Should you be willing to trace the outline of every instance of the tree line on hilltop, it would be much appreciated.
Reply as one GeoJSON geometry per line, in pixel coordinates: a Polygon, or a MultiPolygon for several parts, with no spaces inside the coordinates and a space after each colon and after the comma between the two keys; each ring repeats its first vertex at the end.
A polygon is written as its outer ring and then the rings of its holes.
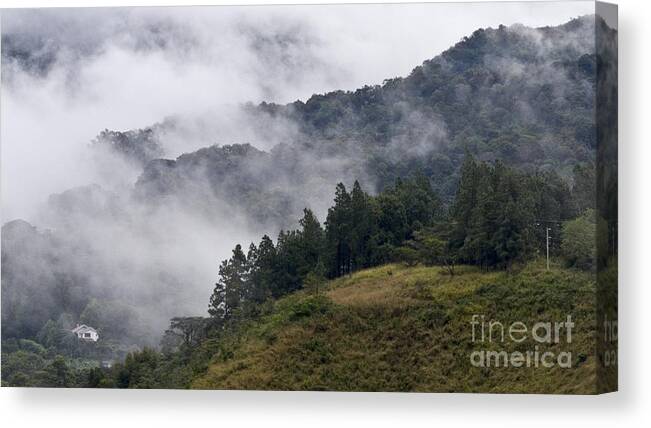
{"type": "Polygon", "coordinates": [[[223,260],[219,268],[219,277],[209,302],[209,313],[214,320],[225,323],[237,315],[248,314],[268,299],[275,299],[304,288],[316,288],[327,280],[350,274],[358,270],[392,262],[445,266],[450,274],[454,274],[454,266],[458,264],[476,265],[484,269],[510,269],[517,263],[529,260],[544,251],[548,227],[553,237],[550,241],[552,256],[562,255],[567,265],[588,269],[593,268],[595,243],[594,192],[594,165],[586,164],[575,168],[573,188],[553,172],[524,173],[508,167],[498,161],[492,164],[477,161],[468,154],[463,164],[457,194],[452,204],[447,209],[432,188],[428,179],[422,175],[398,180],[376,196],[368,194],[356,180],[350,192],[342,182],[336,186],[334,200],[323,225],[309,208],[305,208],[297,230],[281,231],[275,243],[268,235],[263,236],[258,245],[251,243],[247,251],[239,244],[235,246],[229,259],[223,260]],[[571,232],[573,242],[562,242],[563,231],[571,232]]]}

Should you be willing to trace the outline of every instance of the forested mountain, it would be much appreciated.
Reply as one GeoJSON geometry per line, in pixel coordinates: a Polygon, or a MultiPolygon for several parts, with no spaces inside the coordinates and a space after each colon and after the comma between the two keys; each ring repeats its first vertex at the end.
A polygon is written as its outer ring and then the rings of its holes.
{"type": "Polygon", "coordinates": [[[317,140],[335,150],[346,149],[366,153],[368,165],[382,183],[415,167],[426,170],[449,196],[456,180],[449,175],[458,169],[464,151],[468,150],[483,160],[500,159],[508,164],[525,168],[556,169],[567,173],[576,162],[588,160],[595,147],[594,94],[596,75],[592,18],[584,17],[558,27],[535,30],[521,26],[503,27],[477,31],[437,57],[415,68],[408,77],[386,80],[382,86],[365,87],[353,92],[336,92],[314,96],[305,102],[298,101],[287,106],[261,105],[260,109],[273,115],[286,116],[297,122],[309,141],[317,140]]]}
{"type": "MultiPolygon", "coordinates": [[[[540,253],[545,229],[538,222],[548,221],[557,235],[563,230],[584,238],[595,229],[595,166],[597,147],[595,95],[600,63],[614,52],[606,48],[596,56],[593,17],[582,17],[557,27],[534,29],[518,25],[478,30],[435,58],[415,68],[408,76],[388,79],[381,85],[327,93],[285,105],[267,103],[243,105],[241,113],[251,125],[240,140],[219,141],[202,134],[204,148],[169,157],[169,136],[189,127],[185,117],[172,117],[143,130],[102,131],[89,146],[100,164],[108,153],[126,164],[137,178],[125,191],[90,185],[51,196],[43,211],[50,230],[39,230],[19,220],[2,227],[2,339],[18,352],[28,351],[33,340],[50,349],[49,354],[122,356],[130,346],[157,343],[162,320],[176,317],[166,335],[172,349],[179,350],[179,336],[206,327],[206,319],[176,312],[204,303],[192,315],[204,314],[211,289],[211,327],[223,330],[224,322],[247,311],[255,313],[269,300],[363,269],[394,261],[444,265],[453,273],[455,264],[473,264],[485,269],[511,269],[514,263],[526,262],[540,253]],[[109,341],[110,348],[92,351],[69,346],[69,338],[55,335],[78,321],[93,323],[109,341]],[[233,250],[232,257],[210,269],[219,279],[214,291],[204,272],[194,272],[198,257],[214,248],[217,237],[233,250]],[[205,294],[188,296],[190,284],[205,294]],[[273,139],[271,147],[254,143],[273,139]]],[[[589,270],[595,267],[590,245],[561,247],[560,238],[552,243],[552,255],[561,255],[568,266],[589,270]]],[[[29,58],[10,42],[3,55],[18,55],[29,64],[29,58]]],[[[31,64],[40,73],[48,64],[31,64]]]]}
{"type": "MultiPolygon", "coordinates": [[[[252,123],[292,123],[297,131],[268,155],[253,152],[243,158],[241,154],[251,149],[207,149],[183,156],[176,163],[156,163],[146,170],[139,183],[166,193],[199,165],[213,174],[220,174],[226,164],[246,172],[248,180],[236,179],[234,191],[247,196],[250,192],[248,186],[262,192],[271,188],[283,192],[282,186],[278,186],[278,174],[288,178],[287,194],[299,191],[292,183],[331,172],[322,165],[327,160],[342,164],[342,170],[353,167],[361,172],[344,177],[351,183],[356,177],[378,190],[415,171],[424,173],[445,201],[450,201],[456,190],[459,169],[466,151],[485,161],[501,160],[507,165],[530,171],[554,171],[569,180],[575,165],[593,160],[596,146],[595,110],[596,60],[594,41],[594,19],[585,16],[558,27],[535,29],[517,26],[478,30],[445,52],[415,68],[408,77],[388,79],[381,85],[364,87],[352,92],[336,91],[286,105],[263,103],[257,106],[245,107],[252,123]]],[[[210,189],[225,190],[214,183],[217,176],[209,177],[210,189]]],[[[304,200],[300,200],[293,211],[300,210],[304,200]]]]}

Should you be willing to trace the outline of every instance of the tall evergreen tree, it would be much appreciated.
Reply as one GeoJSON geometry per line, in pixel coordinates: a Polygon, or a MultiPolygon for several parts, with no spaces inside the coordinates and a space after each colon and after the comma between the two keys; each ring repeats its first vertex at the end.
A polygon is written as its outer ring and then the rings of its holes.
{"type": "Polygon", "coordinates": [[[230,319],[245,297],[245,288],[248,271],[247,259],[242,250],[241,245],[237,244],[230,259],[223,261],[219,269],[219,280],[216,284],[213,293],[211,297],[208,311],[211,316],[222,321],[226,321],[230,319]]]}
{"type": "Polygon", "coordinates": [[[397,193],[388,189],[377,197],[378,215],[378,224],[380,237],[380,241],[389,246],[399,246],[408,234],[408,218],[405,206],[397,193]]]}
{"type": "Polygon", "coordinates": [[[450,211],[451,212],[452,230],[450,241],[452,248],[459,250],[464,246],[473,218],[473,210],[477,205],[479,184],[482,179],[479,167],[473,157],[467,152],[460,171],[461,175],[455,199],[450,211]]]}
{"type": "Polygon", "coordinates": [[[304,265],[300,270],[303,276],[314,268],[322,256],[324,248],[324,231],[312,210],[305,208],[303,212],[304,214],[299,223],[301,227],[301,243],[304,259],[304,265]]]}
{"type": "Polygon", "coordinates": [[[300,231],[281,231],[277,240],[275,265],[272,286],[272,294],[274,297],[281,296],[299,289],[302,287],[302,275],[308,272],[301,272],[304,265],[304,258],[302,242],[300,231]]]}
{"type": "Polygon", "coordinates": [[[533,211],[533,196],[523,185],[523,177],[512,170],[506,169],[499,161],[494,168],[496,179],[494,191],[496,194],[495,199],[497,204],[496,227],[492,234],[492,244],[495,254],[493,265],[509,268],[514,261],[523,260],[528,256],[531,248],[531,238],[530,234],[534,224],[533,211]]]}
{"type": "Polygon", "coordinates": [[[247,263],[249,266],[249,273],[248,282],[251,289],[250,294],[251,301],[259,304],[271,296],[274,280],[276,261],[276,250],[272,240],[268,235],[264,235],[261,240],[260,244],[255,248],[255,252],[252,254],[250,249],[247,259],[247,263]]]}
{"type": "Polygon", "coordinates": [[[376,232],[376,218],[371,205],[370,198],[362,189],[358,181],[355,181],[350,199],[350,220],[351,224],[350,245],[350,267],[351,271],[370,266],[372,261],[375,244],[374,240],[376,232]]]}
{"type": "Polygon", "coordinates": [[[334,277],[343,275],[351,272],[352,256],[351,240],[352,224],[351,196],[347,191],[343,183],[339,183],[336,187],[335,193],[334,206],[329,209],[326,221],[326,240],[328,248],[328,264],[329,276],[334,277]]]}

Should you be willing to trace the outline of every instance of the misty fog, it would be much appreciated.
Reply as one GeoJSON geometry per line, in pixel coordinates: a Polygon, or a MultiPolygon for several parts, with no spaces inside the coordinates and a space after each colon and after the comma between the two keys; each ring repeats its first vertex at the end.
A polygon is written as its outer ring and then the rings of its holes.
{"type": "MultiPolygon", "coordinates": [[[[79,274],[97,294],[130,302],[153,331],[161,331],[171,316],[204,314],[220,260],[228,256],[235,242],[247,245],[266,233],[274,238],[281,228],[293,227],[301,208],[308,206],[323,221],[337,182],[359,179],[373,192],[375,181],[357,162],[354,152],[331,154],[314,151],[292,151],[292,143],[306,139],[293,121],[250,110],[261,102],[287,103],[334,90],[351,90],[409,74],[414,67],[435,56],[478,28],[521,23],[528,26],[554,25],[593,11],[589,2],[525,4],[471,5],[486,10],[467,15],[463,4],[334,6],[82,9],[2,11],[2,223],[23,218],[42,232],[49,231],[64,243],[57,247],[71,272],[79,274]],[[104,130],[139,130],[152,130],[152,158],[136,159],[111,150],[98,136],[104,130]],[[237,173],[263,188],[260,199],[281,192],[273,217],[258,219],[250,212],[248,202],[228,192],[229,175],[237,173]],[[225,145],[250,143],[252,155],[235,170],[210,171],[189,154],[203,148],[205,156],[221,156],[225,145]],[[147,178],[160,172],[156,168],[182,175],[183,186],[174,194],[152,195],[147,178]],[[226,187],[223,194],[206,191],[206,177],[226,187]],[[150,164],[155,158],[177,159],[175,163],[150,164]]],[[[408,139],[395,139],[386,148],[394,156],[418,156],[447,141],[447,125],[442,121],[425,121],[419,111],[405,111],[404,129],[415,129],[408,139]]],[[[497,59],[486,65],[510,78],[528,74],[533,70],[497,59]]],[[[536,79],[559,79],[553,70],[536,69],[536,79]]],[[[522,104],[522,115],[530,114],[530,109],[522,104]]],[[[466,90],[460,85],[457,96],[463,97],[466,90]]]]}

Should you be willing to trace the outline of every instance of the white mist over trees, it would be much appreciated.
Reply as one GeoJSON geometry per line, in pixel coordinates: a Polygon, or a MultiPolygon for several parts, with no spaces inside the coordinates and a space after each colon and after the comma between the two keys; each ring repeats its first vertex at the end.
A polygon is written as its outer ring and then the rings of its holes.
{"type": "MultiPolygon", "coordinates": [[[[406,172],[429,165],[429,176],[444,198],[453,195],[464,148],[502,158],[518,153],[509,160],[522,165],[539,158],[533,147],[552,159],[566,155],[545,150],[586,148],[573,153],[575,161],[585,160],[590,149],[581,135],[563,135],[563,145],[552,139],[553,131],[569,129],[570,124],[551,125],[546,115],[573,110],[582,114],[591,109],[566,100],[566,89],[581,100],[582,90],[590,91],[590,58],[580,56],[590,52],[589,28],[579,25],[549,33],[518,26],[477,34],[465,45],[414,70],[408,79],[390,79],[383,86],[311,97],[335,89],[351,90],[403,75],[480,27],[518,19],[530,24],[559,23],[584,12],[579,4],[574,15],[558,17],[553,5],[534,19],[516,9],[469,20],[466,26],[432,31],[433,13],[423,14],[420,5],[397,11],[391,6],[335,9],[329,8],[269,8],[192,10],[138,9],[79,11],[18,11],[3,13],[2,182],[3,223],[21,217],[33,224],[11,223],[3,231],[3,336],[6,316],[20,316],[32,299],[47,309],[20,328],[35,336],[49,319],[56,322],[61,309],[79,319],[92,299],[121,306],[132,329],[126,333],[132,343],[157,343],[162,328],[173,315],[204,315],[218,266],[236,242],[249,242],[291,227],[306,206],[323,219],[333,197],[335,183],[359,180],[369,189],[381,189],[406,172]],[[524,130],[510,129],[516,137],[504,144],[454,120],[477,115],[477,128],[507,129],[504,118],[514,113],[524,130]],[[560,89],[543,93],[550,98],[530,105],[531,95],[545,85],[560,89]],[[522,57],[501,54],[499,44],[522,46],[522,57]],[[514,106],[496,109],[491,101],[520,95],[514,106]],[[488,49],[471,52],[480,61],[475,65],[464,57],[482,39],[488,49]],[[6,294],[5,282],[20,284],[28,294],[6,294]],[[447,112],[436,106],[449,96],[458,102],[447,112]],[[461,76],[441,93],[435,91],[453,75],[461,76]],[[538,146],[526,146],[531,131],[543,142],[538,146]],[[549,40],[570,40],[562,49],[549,40]],[[490,106],[496,117],[482,115],[490,106]],[[490,79],[503,79],[497,86],[490,79]]],[[[564,166],[567,177],[571,176],[571,165],[564,166]]]]}

